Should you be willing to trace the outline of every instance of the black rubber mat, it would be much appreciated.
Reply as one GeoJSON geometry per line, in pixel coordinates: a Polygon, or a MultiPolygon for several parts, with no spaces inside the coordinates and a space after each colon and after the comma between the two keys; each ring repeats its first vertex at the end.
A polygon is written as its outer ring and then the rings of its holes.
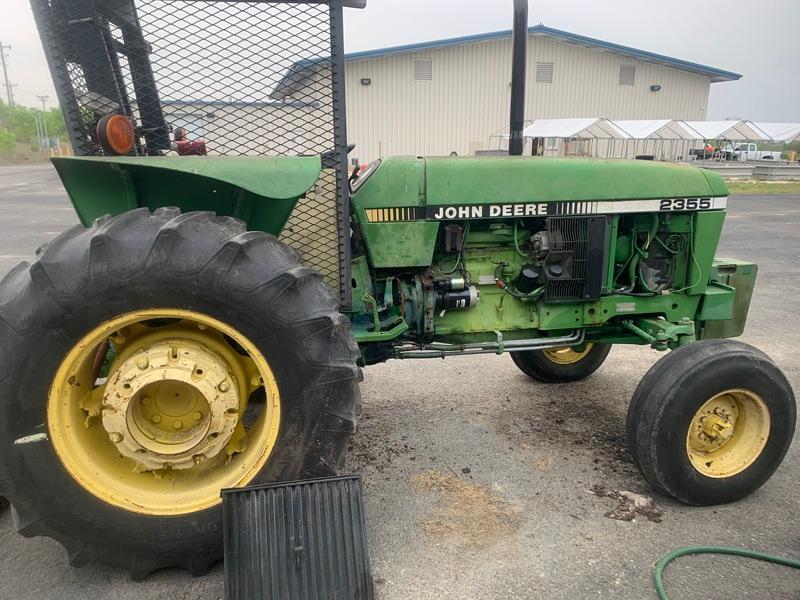
{"type": "Polygon", "coordinates": [[[366,543],[362,484],[359,476],[348,476],[223,490],[225,597],[230,600],[373,600],[374,594],[366,543]]]}

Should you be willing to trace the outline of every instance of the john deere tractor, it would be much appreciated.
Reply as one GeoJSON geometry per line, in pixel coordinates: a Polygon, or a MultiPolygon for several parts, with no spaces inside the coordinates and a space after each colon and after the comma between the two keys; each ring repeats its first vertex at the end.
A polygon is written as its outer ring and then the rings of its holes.
{"type": "Polygon", "coordinates": [[[652,162],[541,158],[522,155],[527,11],[525,0],[515,1],[509,155],[500,157],[390,157],[362,167],[349,164],[346,132],[342,19],[343,0],[31,0],[76,157],[53,159],[81,223],[67,230],[5,276],[0,287],[0,493],[11,501],[16,528],[25,536],[47,535],[64,544],[74,565],[96,560],[128,568],[135,578],[161,567],[182,566],[200,574],[221,555],[220,489],[333,474],[341,467],[359,416],[361,368],[388,360],[505,353],[537,385],[583,380],[601,366],[614,344],[634,344],[667,352],[642,379],[630,404],[627,427],[630,452],[648,483],[659,492],[696,506],[735,501],[754,491],[772,475],[787,451],[795,426],[795,401],[788,381],[765,353],[731,338],[743,332],[758,267],[750,262],[715,258],[729,193],[719,175],[687,166],[652,162]]]}

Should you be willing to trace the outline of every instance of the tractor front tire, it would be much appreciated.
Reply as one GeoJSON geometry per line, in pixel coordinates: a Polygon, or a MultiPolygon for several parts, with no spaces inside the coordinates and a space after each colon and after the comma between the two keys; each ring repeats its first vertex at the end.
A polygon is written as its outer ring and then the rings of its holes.
{"type": "Polygon", "coordinates": [[[656,363],[640,382],[630,403],[627,420],[628,445],[635,462],[646,480],[659,492],[691,505],[712,505],[736,501],[755,491],[768,480],[781,463],[793,439],[796,417],[795,397],[787,379],[767,355],[753,347],[735,340],[716,339],[695,342],[671,352],[656,363]]]}
{"type": "Polygon", "coordinates": [[[0,282],[0,492],[10,500],[15,526],[25,536],[49,536],[64,545],[72,565],[101,562],[129,570],[135,580],[163,567],[183,567],[198,576],[222,556],[221,488],[332,475],[340,467],[360,409],[358,353],[347,318],[339,312],[337,299],[318,273],[301,265],[299,253],[264,232],[247,231],[242,221],[205,212],[184,213],[164,207],[152,213],[145,208],[98,220],[92,227],[75,226],[52,241],[31,264],[20,264],[0,282]]]}
{"type": "Polygon", "coordinates": [[[595,343],[587,343],[582,349],[576,350],[572,348],[561,348],[515,352],[511,352],[511,357],[516,366],[524,373],[533,379],[543,383],[563,383],[579,381],[591,375],[603,364],[611,349],[611,344],[595,343]]]}

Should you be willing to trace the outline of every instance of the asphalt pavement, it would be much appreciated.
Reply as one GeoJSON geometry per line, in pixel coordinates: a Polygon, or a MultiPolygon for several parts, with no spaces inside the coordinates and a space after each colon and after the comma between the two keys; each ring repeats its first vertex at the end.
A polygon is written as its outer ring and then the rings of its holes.
{"type": "MultiPolygon", "coordinates": [[[[462,600],[611,598],[637,600],[652,598],[651,564],[665,552],[686,545],[735,545],[800,558],[800,445],[794,445],[781,468],[761,490],[735,505],[702,508],[683,506],[653,492],[634,467],[624,442],[626,406],[639,380],[661,355],[643,347],[616,347],[596,374],[580,384],[546,386],[531,382],[505,356],[469,357],[424,361],[396,361],[366,369],[363,386],[364,410],[360,431],[353,439],[348,470],[364,476],[369,550],[379,600],[462,600]],[[595,486],[650,495],[664,514],[659,523],[641,517],[627,523],[604,516],[617,505],[611,498],[588,493],[595,486]]],[[[795,389],[800,391],[800,350],[797,343],[800,308],[800,196],[732,196],[719,255],[757,261],[760,274],[744,340],[766,351],[784,371],[795,389]]],[[[0,599],[214,600],[223,597],[222,567],[218,564],[207,576],[195,579],[180,570],[164,570],[139,583],[131,582],[126,573],[100,566],[69,568],[62,547],[47,538],[24,539],[15,533],[7,510],[0,517],[0,599]]],[[[0,167],[0,274],[32,255],[37,247],[77,221],[54,171],[48,166],[0,167]]],[[[674,599],[800,599],[800,572],[731,557],[682,558],[667,571],[668,585],[674,599]]]]}

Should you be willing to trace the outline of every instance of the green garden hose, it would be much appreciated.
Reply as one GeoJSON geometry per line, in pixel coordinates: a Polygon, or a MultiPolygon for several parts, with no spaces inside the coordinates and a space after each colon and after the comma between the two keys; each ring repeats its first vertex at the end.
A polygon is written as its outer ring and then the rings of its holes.
{"type": "Polygon", "coordinates": [[[654,564],[653,576],[656,590],[659,600],[670,600],[664,588],[663,574],[668,564],[677,558],[687,555],[706,554],[718,554],[744,557],[800,569],[800,560],[784,558],[750,550],[738,548],[706,546],[708,547],[685,547],[667,553],[654,564]]]}

